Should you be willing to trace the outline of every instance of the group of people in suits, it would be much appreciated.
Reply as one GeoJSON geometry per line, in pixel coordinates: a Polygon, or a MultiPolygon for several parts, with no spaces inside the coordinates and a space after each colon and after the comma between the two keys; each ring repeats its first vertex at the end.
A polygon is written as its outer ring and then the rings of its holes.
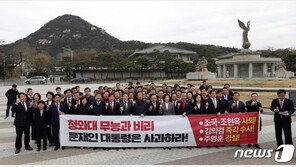
{"type": "MultiPolygon", "coordinates": [[[[41,142],[43,139],[42,147],[43,151],[47,149],[47,139],[50,146],[54,146],[54,150],[60,149],[59,134],[60,127],[59,122],[59,117],[63,114],[90,115],[100,116],[103,115],[137,115],[142,117],[147,116],[174,115],[187,116],[193,114],[214,114],[218,116],[222,114],[252,112],[263,112],[262,106],[258,99],[258,93],[251,93],[251,99],[245,103],[241,101],[239,92],[231,92],[229,84],[225,84],[223,88],[214,90],[212,86],[208,85],[203,81],[202,85],[198,88],[191,84],[186,87],[182,87],[177,84],[170,86],[163,84],[161,88],[156,87],[153,82],[147,87],[142,86],[138,81],[135,86],[130,86],[123,89],[119,83],[113,88],[102,86],[92,92],[87,86],[82,94],[79,85],[70,89],[66,89],[62,95],[61,88],[57,87],[55,93],[49,91],[46,95],[46,101],[41,100],[41,95],[38,93],[33,94],[33,90],[29,88],[26,93],[22,92],[16,94],[18,97],[17,101],[9,100],[13,102],[12,107],[12,112],[16,114],[14,123],[17,135],[15,144],[16,154],[20,152],[22,145],[22,135],[25,134],[25,150],[33,150],[29,144],[30,138],[30,127],[32,127],[32,139],[36,141],[37,147],[37,151],[41,151],[41,142]]],[[[291,129],[291,116],[294,111],[293,102],[285,97],[286,92],[283,90],[278,90],[278,98],[273,100],[270,110],[275,112],[275,122],[276,138],[279,145],[284,144],[281,137],[283,128],[285,135],[285,144],[292,144],[291,129]]],[[[257,143],[253,147],[261,148],[257,143]]],[[[261,129],[261,119],[260,121],[260,131],[261,129]]]]}

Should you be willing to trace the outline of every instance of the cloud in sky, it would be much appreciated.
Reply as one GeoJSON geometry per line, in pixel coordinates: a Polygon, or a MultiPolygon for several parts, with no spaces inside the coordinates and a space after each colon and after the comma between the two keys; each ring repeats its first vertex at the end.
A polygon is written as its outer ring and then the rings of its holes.
{"type": "Polygon", "coordinates": [[[268,47],[281,48],[296,47],[296,1],[139,1],[35,1],[2,1],[0,8],[1,13],[0,18],[0,39],[4,39],[8,44],[25,37],[34,32],[50,20],[64,14],[71,14],[79,16],[91,23],[106,30],[111,35],[122,40],[137,40],[145,42],[177,42],[181,41],[202,44],[213,44],[217,45],[241,48],[242,30],[238,26],[237,20],[238,18],[244,22],[251,21],[251,29],[249,33],[249,39],[252,45],[250,49],[265,49],[268,47]]]}

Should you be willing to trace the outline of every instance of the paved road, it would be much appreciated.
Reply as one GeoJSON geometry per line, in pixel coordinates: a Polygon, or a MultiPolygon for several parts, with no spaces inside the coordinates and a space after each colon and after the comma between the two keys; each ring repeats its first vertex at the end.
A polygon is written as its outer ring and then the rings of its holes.
{"type": "MultiPolygon", "coordinates": [[[[49,147],[47,151],[36,152],[36,144],[31,142],[34,151],[26,151],[22,148],[21,153],[17,155],[14,154],[14,150],[15,130],[13,125],[13,118],[4,119],[6,100],[3,95],[8,87],[0,87],[1,92],[0,99],[0,164],[2,165],[7,164],[12,165],[26,164],[33,165],[44,164],[48,165],[53,164],[63,165],[64,164],[91,164],[105,165],[109,164],[116,165],[142,164],[140,165],[161,164],[169,165],[176,164],[181,165],[185,164],[192,165],[200,164],[209,165],[221,164],[223,165],[236,164],[253,165],[258,164],[262,165],[275,164],[282,165],[274,161],[274,151],[272,158],[258,159],[247,159],[233,158],[235,152],[240,147],[232,147],[230,146],[217,148],[213,147],[194,148],[190,150],[186,148],[174,148],[171,150],[164,150],[161,148],[139,149],[114,150],[106,151],[99,149],[95,150],[88,148],[82,150],[79,148],[68,148],[64,150],[53,151],[53,147],[49,147]]],[[[274,149],[276,145],[275,140],[273,119],[273,115],[262,115],[263,125],[263,131],[260,132],[260,140],[261,146],[265,149],[274,149]]],[[[34,90],[40,92],[43,96],[47,90],[54,90],[55,86],[31,86],[34,90]]],[[[293,117],[292,131],[294,144],[296,142],[296,117],[293,117]]],[[[87,86],[93,89],[98,87],[98,84],[93,85],[90,84],[86,85],[81,85],[81,89],[87,86]]],[[[293,158],[288,164],[296,164],[296,153],[293,158]]],[[[74,85],[62,85],[62,88],[71,87],[74,85]]],[[[18,90],[24,90],[26,86],[20,86],[18,90]]],[[[242,146],[241,149],[249,149],[245,146],[242,146]]],[[[115,84],[108,84],[112,86],[115,84]]]]}

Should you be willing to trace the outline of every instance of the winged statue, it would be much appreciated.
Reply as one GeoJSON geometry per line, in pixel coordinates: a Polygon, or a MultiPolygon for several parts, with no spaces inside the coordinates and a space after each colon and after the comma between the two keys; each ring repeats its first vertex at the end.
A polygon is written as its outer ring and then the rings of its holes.
{"type": "Polygon", "coordinates": [[[243,29],[244,30],[243,32],[243,36],[242,34],[243,38],[243,42],[242,46],[244,49],[248,49],[251,45],[251,44],[248,39],[248,32],[250,29],[250,21],[247,22],[247,26],[241,21],[238,19],[238,21],[239,27],[243,29]]]}

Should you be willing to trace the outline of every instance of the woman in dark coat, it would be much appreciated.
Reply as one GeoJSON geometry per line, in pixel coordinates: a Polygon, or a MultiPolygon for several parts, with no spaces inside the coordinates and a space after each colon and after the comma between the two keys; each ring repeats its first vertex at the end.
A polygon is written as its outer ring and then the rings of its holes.
{"type": "Polygon", "coordinates": [[[81,98],[81,105],[76,104],[75,107],[74,114],[81,115],[92,115],[92,105],[88,104],[87,102],[88,102],[86,97],[84,96],[82,97],[81,98]]]}
{"type": "Polygon", "coordinates": [[[192,103],[191,110],[190,114],[206,114],[205,102],[203,101],[202,100],[202,96],[200,94],[196,94],[194,98],[194,102],[192,103]]]}

